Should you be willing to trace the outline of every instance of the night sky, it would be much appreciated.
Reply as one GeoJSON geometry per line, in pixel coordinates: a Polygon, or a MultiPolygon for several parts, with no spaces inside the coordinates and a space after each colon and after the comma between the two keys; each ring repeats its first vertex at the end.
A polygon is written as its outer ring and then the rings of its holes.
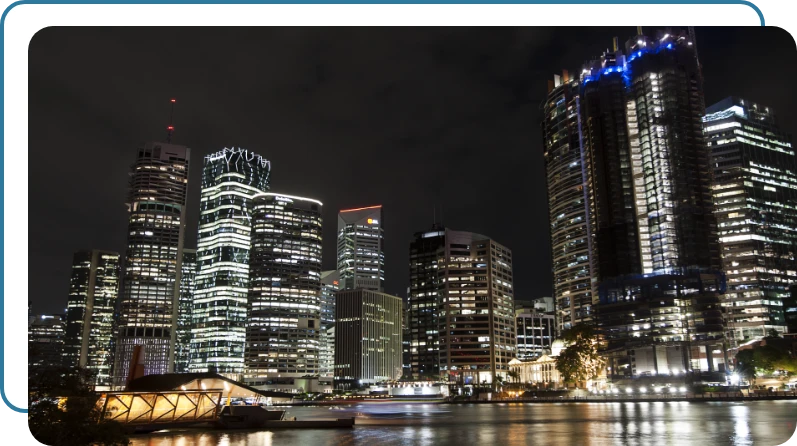
{"type": "MultiPolygon", "coordinates": [[[[576,74],[584,61],[600,55],[618,35],[622,43],[637,32],[635,27],[592,28],[45,28],[34,37],[29,48],[29,296],[35,313],[63,312],[66,303],[72,255],[77,249],[108,249],[124,254],[127,222],[125,202],[129,168],[142,141],[165,140],[170,98],[177,98],[173,142],[192,148],[186,247],[195,248],[202,156],[225,147],[243,147],[272,161],[272,191],[317,198],[324,203],[324,269],[335,268],[336,213],[341,209],[378,204],[384,205],[386,291],[406,298],[409,244],[414,233],[431,227],[434,213],[449,228],[486,234],[513,250],[516,300],[552,295],[550,249],[540,121],[548,80],[564,68],[576,74]]],[[[697,45],[704,72],[707,106],[732,94],[775,108],[781,127],[794,134],[797,62],[794,39],[777,28],[697,28],[697,45]]]]}

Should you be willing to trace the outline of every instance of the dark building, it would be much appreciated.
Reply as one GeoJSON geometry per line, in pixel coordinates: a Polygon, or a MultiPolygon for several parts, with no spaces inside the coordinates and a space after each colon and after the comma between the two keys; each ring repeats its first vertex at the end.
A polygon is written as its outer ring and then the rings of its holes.
{"type": "Polygon", "coordinates": [[[789,285],[797,283],[797,159],[789,135],[780,130],[773,110],[766,106],[736,97],[729,97],[708,108],[703,123],[712,159],[714,201],[719,228],[719,239],[722,250],[723,267],[728,279],[728,291],[724,297],[730,342],[737,344],[766,336],[772,329],[785,333],[787,326],[784,304],[790,297],[789,285]]]}
{"type": "Polygon", "coordinates": [[[516,310],[515,318],[516,322],[517,343],[516,350],[516,358],[522,361],[526,361],[533,360],[545,354],[550,354],[552,345],[556,335],[555,318],[553,313],[538,312],[531,310],[516,310]]]}
{"type": "Polygon", "coordinates": [[[321,300],[320,304],[321,316],[320,341],[320,351],[319,358],[320,376],[333,376],[334,368],[334,337],[335,309],[335,295],[340,286],[340,276],[337,270],[330,270],[321,272],[321,300]]]}
{"type": "Polygon", "coordinates": [[[96,373],[95,385],[110,386],[113,352],[111,348],[114,325],[114,313],[117,302],[120,274],[120,257],[118,253],[98,250],[84,250],[74,253],[67,309],[64,342],[64,364],[68,366],[86,368],[96,373]]]}
{"type": "Polygon", "coordinates": [[[63,365],[63,351],[65,331],[65,315],[37,315],[29,317],[28,332],[28,363],[29,377],[34,376],[48,367],[59,367],[63,365]]]}
{"type": "Polygon", "coordinates": [[[269,376],[296,377],[319,374],[321,318],[322,203],[313,199],[274,193],[266,193],[257,196],[252,202],[251,247],[249,255],[249,285],[244,378],[248,382],[259,383],[269,376]]]}
{"type": "Polygon", "coordinates": [[[436,225],[429,231],[417,233],[410,247],[410,284],[407,304],[408,362],[409,367],[407,378],[436,380],[440,378],[439,333],[439,308],[441,304],[441,282],[438,269],[445,264],[445,229],[436,225]]]}
{"type": "Polygon", "coordinates": [[[790,291],[790,297],[785,301],[784,306],[784,313],[787,326],[789,333],[797,334],[797,285],[792,285],[790,291]]]}
{"type": "Polygon", "coordinates": [[[157,374],[174,371],[174,342],[173,333],[176,328],[176,307],[179,303],[181,266],[186,212],[186,196],[188,180],[190,149],[183,146],[149,141],[141,147],[131,170],[128,204],[129,219],[126,256],[118,320],[118,332],[115,349],[113,385],[121,386],[126,384],[135,346],[143,346],[144,374],[157,374]]]}
{"type": "Polygon", "coordinates": [[[642,264],[640,257],[639,241],[635,206],[633,166],[626,106],[626,79],[623,69],[626,57],[617,49],[616,40],[614,51],[605,53],[597,60],[591,62],[584,70],[585,78],[581,90],[582,133],[585,150],[585,164],[592,246],[593,277],[598,281],[608,277],[641,273],[642,264]]]}

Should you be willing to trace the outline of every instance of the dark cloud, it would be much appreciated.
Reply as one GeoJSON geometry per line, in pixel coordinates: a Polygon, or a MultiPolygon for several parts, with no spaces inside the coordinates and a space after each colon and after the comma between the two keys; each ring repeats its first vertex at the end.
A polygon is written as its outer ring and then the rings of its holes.
{"type": "MultiPolygon", "coordinates": [[[[563,68],[575,69],[611,45],[611,36],[632,36],[633,28],[47,28],[36,35],[30,46],[30,146],[29,183],[30,216],[29,294],[37,312],[57,312],[65,306],[72,251],[83,248],[125,250],[127,173],[139,142],[164,139],[169,113],[168,98],[178,97],[174,141],[192,148],[188,247],[194,247],[202,156],[226,146],[243,146],[272,160],[272,190],[318,198],[325,203],[325,267],[333,269],[337,209],[383,203],[386,223],[387,291],[404,296],[407,284],[408,245],[413,233],[430,227],[435,207],[447,226],[487,234],[514,250],[517,298],[530,298],[551,294],[550,260],[539,107],[545,96],[547,80],[563,68]]],[[[709,103],[735,93],[778,109],[783,126],[793,131],[795,48],[790,36],[777,29],[749,28],[697,29],[709,103]]]]}

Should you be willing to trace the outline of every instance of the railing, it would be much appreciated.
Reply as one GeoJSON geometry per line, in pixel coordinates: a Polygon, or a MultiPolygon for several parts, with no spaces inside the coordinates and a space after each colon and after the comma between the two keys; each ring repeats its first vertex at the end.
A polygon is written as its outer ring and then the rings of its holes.
{"type": "Polygon", "coordinates": [[[111,392],[103,394],[96,404],[101,410],[103,420],[111,420],[131,425],[194,423],[213,421],[217,419],[222,396],[222,390],[197,391],[151,392],[111,392]]]}

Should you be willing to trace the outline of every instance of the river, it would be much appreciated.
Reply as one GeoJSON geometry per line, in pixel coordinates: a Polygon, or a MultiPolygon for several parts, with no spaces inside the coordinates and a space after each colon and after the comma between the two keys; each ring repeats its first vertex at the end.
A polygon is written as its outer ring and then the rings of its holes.
{"type": "Polygon", "coordinates": [[[788,440],[797,426],[797,400],[782,401],[724,402],[640,402],[606,403],[513,403],[454,405],[361,405],[332,410],[326,407],[288,407],[288,415],[303,419],[357,417],[355,429],[316,429],[245,431],[188,430],[132,436],[132,446],[252,446],[289,445],[312,446],[337,445],[490,445],[509,446],[530,444],[579,445],[671,445],[700,444],[704,446],[723,444],[736,445],[779,445],[788,440]]]}

